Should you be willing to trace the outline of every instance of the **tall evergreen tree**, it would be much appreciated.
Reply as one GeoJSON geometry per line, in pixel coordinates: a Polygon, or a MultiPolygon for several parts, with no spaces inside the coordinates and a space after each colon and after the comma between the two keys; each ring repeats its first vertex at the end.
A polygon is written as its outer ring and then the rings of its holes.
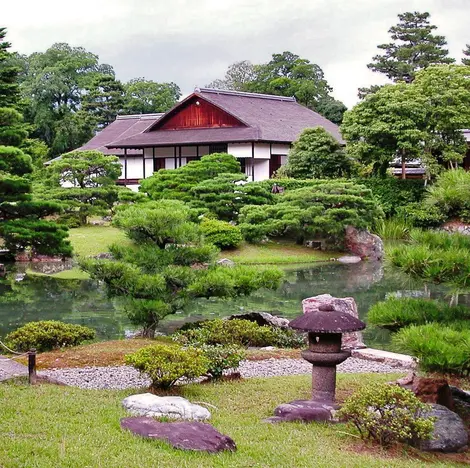
{"type": "Polygon", "coordinates": [[[447,44],[445,37],[432,34],[438,27],[429,23],[430,13],[407,12],[398,15],[399,23],[388,30],[393,42],[377,46],[385,52],[381,55],[379,54],[373,57],[373,62],[368,64],[368,68],[384,74],[393,81],[404,81],[408,83],[412,82],[417,71],[436,64],[449,64],[456,61],[448,56],[448,50],[443,47],[447,44]]]}
{"type": "MultiPolygon", "coordinates": [[[[66,240],[67,230],[50,221],[44,221],[40,219],[58,212],[60,208],[56,203],[32,201],[31,185],[26,176],[31,173],[33,169],[31,157],[23,152],[20,148],[27,136],[27,132],[22,122],[22,115],[15,109],[19,102],[19,93],[15,84],[18,77],[19,69],[6,65],[9,61],[8,42],[2,42],[0,54],[0,70],[8,73],[0,73],[0,89],[3,93],[0,97],[0,225],[0,235],[3,239],[5,247],[13,253],[21,253],[27,250],[31,250],[31,254],[71,255],[71,244],[66,240]]],[[[5,29],[0,29],[3,41],[6,33],[5,29]]]]}
{"type": "Polygon", "coordinates": [[[93,117],[96,123],[96,130],[101,130],[115,120],[116,116],[123,111],[124,103],[124,88],[120,81],[116,80],[114,76],[102,74],[95,77],[88,87],[87,93],[82,100],[82,109],[93,117]]]}
{"type": "Polygon", "coordinates": [[[465,66],[470,66],[470,44],[466,44],[466,48],[462,51],[465,56],[466,57],[462,58],[462,64],[467,65],[465,66]]]}

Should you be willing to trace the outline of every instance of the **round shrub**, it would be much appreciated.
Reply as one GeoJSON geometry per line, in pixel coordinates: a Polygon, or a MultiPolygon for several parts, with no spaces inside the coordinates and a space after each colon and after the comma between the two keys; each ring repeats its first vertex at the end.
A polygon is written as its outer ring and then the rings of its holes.
{"type": "Polygon", "coordinates": [[[177,332],[173,335],[173,339],[181,344],[199,346],[206,344],[211,345],[230,345],[262,347],[266,346],[289,347],[301,347],[305,343],[302,335],[298,335],[294,330],[275,328],[268,326],[261,326],[254,322],[242,319],[224,320],[218,319],[201,322],[198,328],[193,328],[177,332]]]}
{"type": "Polygon", "coordinates": [[[226,249],[235,248],[240,245],[243,239],[241,232],[239,228],[227,222],[214,219],[204,219],[201,224],[201,230],[209,243],[213,244],[222,249],[226,249]]]}
{"type": "Polygon", "coordinates": [[[8,346],[18,351],[27,351],[33,348],[40,352],[48,351],[62,347],[77,346],[85,341],[94,339],[96,335],[94,330],[84,326],[64,323],[59,321],[39,321],[35,322],[30,322],[14,331],[6,336],[6,341],[8,346]]]}
{"type": "Polygon", "coordinates": [[[208,365],[207,374],[214,379],[222,377],[224,371],[237,368],[246,355],[245,351],[241,347],[233,345],[228,346],[218,345],[202,345],[200,348],[203,352],[209,363],[208,365]]]}
{"type": "Polygon", "coordinates": [[[387,448],[397,442],[409,443],[413,441],[427,439],[431,437],[434,424],[433,420],[429,418],[424,418],[420,416],[429,406],[423,403],[410,391],[396,385],[384,384],[366,385],[349,398],[338,413],[339,417],[353,423],[363,439],[370,439],[387,448]]]}
{"type": "Polygon", "coordinates": [[[184,348],[174,344],[170,345],[156,344],[141,349],[125,358],[126,363],[134,367],[143,373],[148,374],[152,382],[150,387],[163,389],[167,389],[174,385],[178,379],[182,378],[193,379],[205,374],[209,366],[209,362],[202,350],[190,347],[184,348]]]}

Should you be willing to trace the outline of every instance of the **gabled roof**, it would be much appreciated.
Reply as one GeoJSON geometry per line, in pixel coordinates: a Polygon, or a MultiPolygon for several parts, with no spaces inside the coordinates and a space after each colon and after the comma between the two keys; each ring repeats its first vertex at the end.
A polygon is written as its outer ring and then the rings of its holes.
{"type": "Polygon", "coordinates": [[[153,129],[154,123],[142,133],[126,138],[118,138],[110,144],[106,144],[107,148],[140,148],[144,147],[227,142],[263,141],[270,142],[289,143],[297,139],[303,129],[321,126],[336,138],[339,142],[343,143],[338,126],[317,113],[297,103],[293,97],[288,97],[203,88],[198,89],[184,100],[179,103],[162,117],[161,121],[165,120],[176,113],[187,101],[196,97],[207,101],[246,124],[247,128],[202,128],[175,130],[153,129]]]}
{"type": "MultiPolygon", "coordinates": [[[[124,153],[123,150],[116,149],[112,150],[106,148],[108,144],[119,139],[125,139],[140,134],[162,117],[164,113],[154,113],[152,114],[141,114],[117,116],[115,121],[110,124],[97,134],[89,141],[76,150],[88,150],[95,149],[109,155],[119,155],[124,153]]],[[[132,151],[127,153],[132,156],[132,151]]]]}

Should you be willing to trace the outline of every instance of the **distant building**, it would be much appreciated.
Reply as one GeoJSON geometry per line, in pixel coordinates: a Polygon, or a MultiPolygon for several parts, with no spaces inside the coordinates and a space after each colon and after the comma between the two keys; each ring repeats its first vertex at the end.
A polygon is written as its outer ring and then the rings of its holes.
{"type": "Polygon", "coordinates": [[[116,120],[79,149],[97,149],[105,153],[118,155],[123,167],[119,183],[133,187],[137,186],[139,180],[150,176],[158,170],[178,168],[205,155],[218,152],[227,152],[240,160],[242,170],[250,180],[258,181],[267,179],[286,162],[290,147],[304,129],[321,126],[343,144],[338,126],[317,113],[297,103],[296,98],[210,89],[197,89],[165,114],[118,116],[116,120]]]}

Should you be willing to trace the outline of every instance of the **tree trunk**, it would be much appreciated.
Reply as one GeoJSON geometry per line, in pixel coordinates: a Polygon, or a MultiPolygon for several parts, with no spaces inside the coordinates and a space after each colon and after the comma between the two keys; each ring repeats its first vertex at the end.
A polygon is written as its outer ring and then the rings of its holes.
{"type": "Polygon", "coordinates": [[[402,150],[401,167],[401,177],[402,179],[406,179],[406,164],[405,155],[403,151],[402,150]]]}
{"type": "Polygon", "coordinates": [[[155,337],[156,328],[156,324],[152,324],[152,325],[145,326],[142,331],[142,336],[143,338],[154,339],[155,337]]]}

